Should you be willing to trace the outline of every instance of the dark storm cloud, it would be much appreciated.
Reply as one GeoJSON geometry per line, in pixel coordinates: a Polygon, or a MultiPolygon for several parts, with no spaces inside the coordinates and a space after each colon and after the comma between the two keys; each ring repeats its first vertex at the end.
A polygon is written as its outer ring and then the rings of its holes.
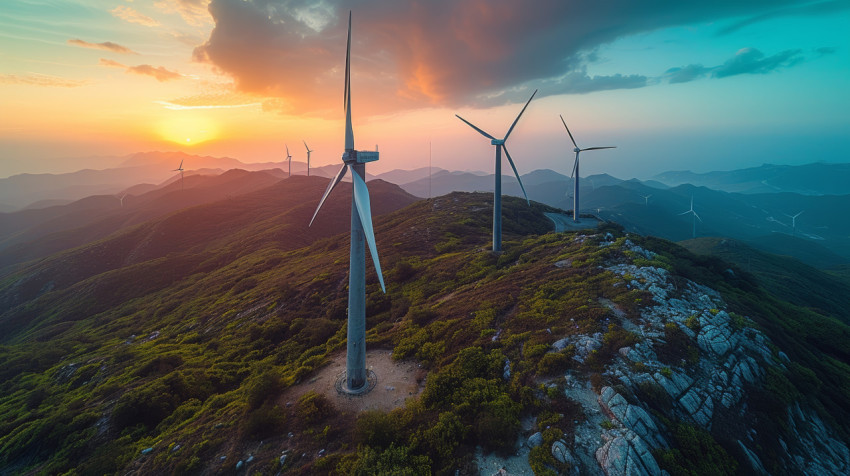
{"type": "Polygon", "coordinates": [[[589,92],[607,89],[642,87],[647,78],[633,75],[588,76],[585,72],[588,56],[595,48],[625,36],[672,26],[758,15],[810,3],[796,0],[725,0],[705,1],[655,0],[648,1],[620,0],[586,1],[544,0],[521,2],[510,0],[463,0],[398,1],[364,0],[358,2],[282,0],[213,0],[208,7],[216,25],[205,44],[195,49],[194,59],[209,63],[234,78],[238,90],[276,97],[275,108],[297,113],[335,111],[343,106],[341,86],[347,14],[349,9],[355,10],[352,51],[354,100],[369,104],[364,114],[427,106],[478,106],[520,100],[537,84],[548,86],[539,95],[589,92]]]}

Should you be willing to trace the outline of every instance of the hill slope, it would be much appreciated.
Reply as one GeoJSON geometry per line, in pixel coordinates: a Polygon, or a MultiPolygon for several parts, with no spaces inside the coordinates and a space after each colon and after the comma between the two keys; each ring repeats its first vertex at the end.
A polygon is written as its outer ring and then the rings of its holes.
{"type": "MultiPolygon", "coordinates": [[[[346,193],[335,192],[312,231],[295,226],[311,215],[314,203],[280,201],[252,213],[258,202],[245,202],[234,215],[214,204],[188,209],[29,265],[0,283],[2,342],[0,353],[0,464],[13,472],[154,473],[290,472],[294,474],[357,473],[379,470],[469,474],[501,463],[540,474],[575,470],[585,474],[617,473],[618,469],[729,474],[762,466],[775,474],[793,474],[804,469],[839,474],[850,467],[846,442],[850,387],[848,327],[831,317],[781,301],[760,288],[752,278],[719,259],[696,256],[665,240],[625,236],[615,226],[589,234],[549,234],[548,207],[505,198],[505,254],[489,253],[490,194],[452,194],[375,217],[376,234],[388,291],[381,295],[373,270],[367,273],[367,347],[392,351],[394,359],[420,369],[423,388],[410,396],[380,383],[366,398],[390,395],[406,403],[389,413],[347,411],[346,398],[311,391],[314,379],[344,352],[348,242],[345,230],[350,207],[346,193]]],[[[372,181],[373,203],[402,203],[405,193],[372,181]]],[[[304,178],[299,196],[319,195],[326,181],[304,178]]]]}

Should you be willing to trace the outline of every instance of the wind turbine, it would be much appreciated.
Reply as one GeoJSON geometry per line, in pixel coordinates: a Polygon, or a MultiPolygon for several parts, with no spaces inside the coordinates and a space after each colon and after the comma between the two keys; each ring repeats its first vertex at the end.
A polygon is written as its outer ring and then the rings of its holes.
{"type": "Polygon", "coordinates": [[[124,194],[119,198],[120,204],[120,206],[123,207],[123,201],[126,196],[126,194],[124,194]]]}
{"type": "Polygon", "coordinates": [[[530,102],[536,94],[537,90],[535,90],[514,121],[507,133],[503,139],[497,139],[458,115],[455,116],[487,138],[491,139],[491,145],[495,145],[495,181],[494,198],[493,221],[493,252],[501,252],[501,153],[503,149],[511,167],[519,183],[528,204],[530,205],[527,195],[519,175],[505,144],[509,136],[530,102]]]}
{"type": "Polygon", "coordinates": [[[650,195],[643,196],[645,195],[640,195],[641,197],[645,199],[645,206],[648,206],[648,199],[652,196],[650,193],[650,195]]]}
{"type": "Polygon", "coordinates": [[[794,215],[783,214],[786,216],[792,219],[792,228],[793,234],[796,234],[796,218],[804,212],[805,211],[801,211],[794,215]]]}
{"type": "Polygon", "coordinates": [[[286,150],[287,154],[286,157],[288,161],[289,165],[289,171],[288,176],[291,177],[291,161],[292,157],[290,154],[288,147],[288,145],[286,145],[286,150]]]}
{"type": "Polygon", "coordinates": [[[310,155],[313,150],[309,149],[305,141],[301,140],[304,142],[305,147],[307,151],[307,176],[310,176],[310,155]]]}
{"type": "Polygon", "coordinates": [[[573,198],[574,202],[573,211],[573,218],[574,222],[578,222],[579,214],[579,155],[581,151],[608,149],[617,148],[614,146],[594,147],[584,148],[583,149],[578,147],[570,131],[565,122],[564,118],[560,115],[562,121],[574,146],[575,157],[574,166],[571,174],[571,178],[574,178],[574,194],[573,198]]]}
{"type": "Polygon", "coordinates": [[[701,223],[702,221],[701,219],[693,209],[693,197],[692,195],[691,200],[690,209],[682,213],[678,214],[679,215],[684,215],[689,213],[693,214],[693,223],[692,238],[695,238],[696,221],[699,220],[701,223]]]}
{"type": "Polygon", "coordinates": [[[351,117],[350,72],[351,16],[350,12],[346,58],[344,101],[344,107],[346,120],[345,131],[345,151],[342,157],[344,164],[329,184],[320,201],[310,223],[311,224],[330,193],[346,174],[347,170],[351,169],[353,182],[352,195],[349,286],[346,372],[341,390],[351,394],[361,394],[370,390],[365,360],[365,258],[364,235],[369,247],[381,288],[385,293],[385,288],[376,247],[371,215],[369,194],[365,179],[365,163],[377,161],[379,157],[378,152],[355,150],[351,117]]]}
{"type": "Polygon", "coordinates": [[[183,162],[182,158],[180,164],[178,167],[179,168],[172,170],[174,171],[178,171],[180,172],[181,180],[181,192],[183,189],[183,178],[184,170],[182,166],[183,162]]]}

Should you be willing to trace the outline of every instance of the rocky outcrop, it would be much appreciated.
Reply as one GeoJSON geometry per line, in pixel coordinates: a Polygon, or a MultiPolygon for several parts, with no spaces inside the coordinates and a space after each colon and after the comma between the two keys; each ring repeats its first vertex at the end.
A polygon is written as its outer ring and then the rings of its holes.
{"type": "Polygon", "coordinates": [[[649,476],[661,474],[661,470],[651,453],[650,449],[638,435],[628,429],[606,432],[602,437],[607,441],[596,453],[596,459],[607,476],[640,476],[645,475],[649,476]]]}

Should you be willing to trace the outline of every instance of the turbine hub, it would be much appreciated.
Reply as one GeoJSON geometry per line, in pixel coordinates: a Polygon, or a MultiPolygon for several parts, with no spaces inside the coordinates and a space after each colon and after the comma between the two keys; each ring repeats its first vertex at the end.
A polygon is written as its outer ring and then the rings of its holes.
{"type": "Polygon", "coordinates": [[[491,145],[495,145],[497,146],[504,145],[505,141],[504,139],[492,139],[491,141],[491,145]]]}
{"type": "Polygon", "coordinates": [[[580,148],[576,147],[574,148],[574,152],[578,153],[582,150],[580,148]]]}
{"type": "Polygon", "coordinates": [[[364,163],[376,161],[379,159],[379,153],[374,151],[359,151],[351,149],[347,149],[344,153],[342,157],[343,162],[347,164],[351,164],[364,163]]]}

